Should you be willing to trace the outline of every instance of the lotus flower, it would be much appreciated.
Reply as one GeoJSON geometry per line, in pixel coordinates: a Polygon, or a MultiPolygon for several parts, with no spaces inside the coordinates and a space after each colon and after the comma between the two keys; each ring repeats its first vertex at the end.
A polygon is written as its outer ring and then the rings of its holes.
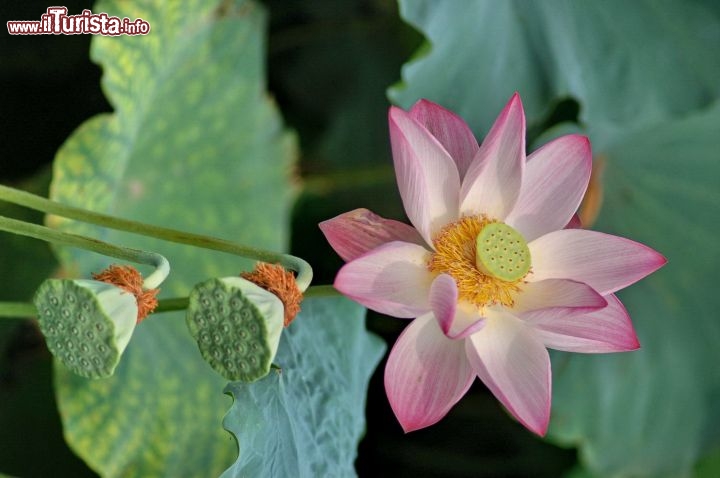
{"type": "Polygon", "coordinates": [[[426,99],[418,102],[408,112],[393,106],[389,112],[390,136],[397,180],[407,216],[414,227],[378,216],[365,209],[354,210],[319,224],[330,244],[346,262],[337,275],[334,286],[345,295],[375,311],[400,318],[413,318],[391,350],[385,371],[385,388],[393,411],[406,432],[429,426],[441,420],[466,392],[477,376],[518,421],[537,435],[545,435],[549,423],[551,399],[551,368],[547,348],[584,353],[631,351],[640,346],[626,309],[613,293],[641,279],[665,264],[665,258],[647,246],[621,237],[570,227],[590,180],[592,155],[587,137],[569,134],[546,144],[526,158],[524,114],[519,94],[513,95],[480,147],[463,119],[426,99]]]}

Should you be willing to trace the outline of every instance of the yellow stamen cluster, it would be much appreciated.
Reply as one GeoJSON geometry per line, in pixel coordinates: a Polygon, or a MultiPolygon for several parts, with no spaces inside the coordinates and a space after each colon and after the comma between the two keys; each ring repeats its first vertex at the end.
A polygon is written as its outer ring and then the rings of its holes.
{"type": "Polygon", "coordinates": [[[443,228],[433,240],[434,251],[428,264],[429,271],[437,274],[446,273],[455,279],[457,286],[460,300],[475,304],[478,308],[498,304],[508,307],[514,306],[513,296],[520,290],[520,286],[523,282],[522,278],[507,282],[482,272],[476,267],[476,239],[480,232],[486,225],[497,222],[484,216],[467,216],[443,228]]]}

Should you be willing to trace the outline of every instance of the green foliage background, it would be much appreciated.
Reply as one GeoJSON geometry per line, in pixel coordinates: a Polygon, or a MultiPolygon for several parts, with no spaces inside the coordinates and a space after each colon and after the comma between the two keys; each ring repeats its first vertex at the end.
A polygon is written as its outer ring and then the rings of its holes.
{"type": "MultiPolygon", "coordinates": [[[[720,8],[713,0],[581,1],[400,0],[357,0],[197,2],[121,1],[67,4],[71,14],[86,8],[150,21],[153,30],[147,37],[93,38],[90,57],[103,68],[104,104],[97,86],[99,73],[86,63],[88,37],[3,37],[0,71],[9,86],[0,106],[7,120],[0,179],[40,193],[47,189],[48,173],[18,182],[50,159],[69,130],[99,111],[113,111],[84,122],[60,148],[54,164],[52,195],[64,202],[276,249],[287,248],[312,262],[318,283],[329,283],[341,262],[326,245],[315,224],[354,207],[367,207],[387,217],[404,219],[389,156],[385,116],[389,100],[406,108],[423,96],[461,113],[481,139],[509,95],[519,90],[527,112],[531,149],[568,130],[590,135],[596,158],[604,158],[604,203],[594,228],[631,237],[659,249],[671,261],[661,272],[620,294],[635,322],[643,348],[636,353],[602,356],[555,354],[553,412],[549,440],[541,442],[512,421],[479,383],[443,421],[430,429],[403,436],[384,398],[381,364],[369,384],[366,425],[362,419],[365,383],[381,350],[376,339],[363,330],[361,309],[344,300],[313,299],[283,341],[289,372],[256,386],[227,385],[235,401],[221,395],[226,383],[202,361],[179,316],[163,315],[140,325],[115,378],[92,383],[72,376],[57,364],[53,381],[59,417],[51,390],[49,358],[32,323],[0,321],[0,471],[22,476],[45,476],[62,468],[64,474],[122,476],[218,476],[266,475],[311,476],[335,467],[339,476],[351,476],[356,443],[365,432],[354,468],[362,476],[714,476],[720,471],[717,399],[720,395],[718,296],[714,291],[715,267],[720,261],[720,191],[717,186],[720,143],[720,8]],[[311,376],[348,377],[348,383],[332,380],[315,395],[301,395],[301,369],[311,376]],[[75,107],[46,108],[65,100],[58,95],[42,98],[38,92],[53,80],[64,86],[75,107]],[[322,355],[289,353],[312,348],[316,338],[348,355],[328,362],[322,355]],[[301,413],[312,408],[331,413],[333,426],[324,428],[301,413]],[[275,443],[287,444],[281,459],[255,459],[275,443]],[[281,438],[264,436],[263,420],[283,423],[281,438]],[[316,401],[329,389],[346,400],[316,401]],[[289,431],[303,422],[315,424],[302,434],[289,431]],[[33,99],[44,102],[32,123],[33,99]],[[310,436],[325,448],[309,451],[310,436]],[[277,405],[257,406],[272,397],[277,405]],[[348,329],[333,329],[344,320],[348,329]]],[[[167,253],[175,270],[164,295],[184,295],[195,282],[248,267],[249,262],[53,220],[52,225],[167,253]]],[[[6,300],[25,300],[56,265],[45,245],[0,234],[1,297],[6,300]]],[[[108,263],[97,256],[59,250],[63,274],[86,275],[108,263]]],[[[36,19],[48,6],[37,1],[0,10],[5,20],[36,19]]],[[[391,343],[405,324],[370,313],[368,327],[391,343]]],[[[41,217],[0,204],[1,213],[40,222],[41,217]]]]}

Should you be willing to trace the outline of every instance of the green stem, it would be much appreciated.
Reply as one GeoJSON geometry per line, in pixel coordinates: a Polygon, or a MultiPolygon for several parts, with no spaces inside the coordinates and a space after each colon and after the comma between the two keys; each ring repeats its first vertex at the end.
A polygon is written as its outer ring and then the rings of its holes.
{"type": "MultiPolygon", "coordinates": [[[[0,301],[0,318],[24,318],[35,317],[37,314],[37,309],[33,303],[19,302],[4,302],[0,301]]],[[[183,310],[188,307],[189,299],[185,297],[177,298],[159,299],[157,308],[152,312],[154,313],[175,311],[179,310],[183,310]]]]}
{"type": "Polygon", "coordinates": [[[340,292],[331,285],[319,285],[308,288],[304,295],[306,297],[322,297],[343,296],[340,292]]]}
{"type": "Polygon", "coordinates": [[[109,243],[79,235],[64,232],[43,226],[5,217],[0,215],[0,230],[62,245],[76,247],[119,259],[153,266],[156,270],[144,280],[143,287],[147,289],[157,288],[169,274],[169,264],[165,257],[157,253],[118,246],[109,243]]]}
{"type": "Polygon", "coordinates": [[[294,256],[251,247],[218,238],[176,230],[115,217],[66,205],[23,191],[0,185],[0,199],[43,212],[109,228],[157,238],[162,240],[215,250],[270,263],[279,263],[286,268],[296,271],[298,275],[296,279],[299,289],[304,292],[309,286],[312,280],[312,268],[307,262],[300,258],[294,256]]]}
{"type": "Polygon", "coordinates": [[[0,318],[19,318],[32,317],[36,315],[36,308],[32,303],[16,302],[0,302],[0,318]]]}
{"type": "Polygon", "coordinates": [[[189,302],[189,297],[181,297],[179,298],[175,298],[161,299],[158,301],[158,305],[153,312],[153,314],[164,312],[169,312],[173,311],[184,310],[188,308],[189,302]]]}

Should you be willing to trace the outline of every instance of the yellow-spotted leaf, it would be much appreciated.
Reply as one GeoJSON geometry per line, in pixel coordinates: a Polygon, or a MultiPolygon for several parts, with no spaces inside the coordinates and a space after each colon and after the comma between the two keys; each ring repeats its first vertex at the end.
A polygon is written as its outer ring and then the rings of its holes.
{"type": "MultiPolygon", "coordinates": [[[[103,68],[103,88],[115,112],[95,117],[80,126],[57,153],[51,194],[58,201],[137,220],[222,237],[279,251],[286,245],[288,216],[293,193],[289,178],[295,155],[295,138],[284,129],[276,109],[266,92],[264,67],[266,16],[261,6],[248,0],[167,2],[162,0],[130,2],[117,0],[99,2],[92,11],[149,22],[152,30],[145,36],[93,37],[91,58],[103,68]]],[[[221,393],[226,382],[205,363],[187,329],[182,312],[152,316],[138,326],[112,378],[94,381],[78,377],[56,362],[56,391],[66,437],[72,449],[103,476],[218,476],[237,455],[233,439],[220,425],[231,401],[221,393]]],[[[221,254],[50,218],[51,226],[135,247],[159,251],[168,257],[172,266],[171,277],[163,284],[161,297],[187,295],[195,283],[213,277],[236,274],[251,263],[221,254]]],[[[58,253],[67,272],[83,278],[111,263],[105,257],[65,248],[58,253]]]]}

